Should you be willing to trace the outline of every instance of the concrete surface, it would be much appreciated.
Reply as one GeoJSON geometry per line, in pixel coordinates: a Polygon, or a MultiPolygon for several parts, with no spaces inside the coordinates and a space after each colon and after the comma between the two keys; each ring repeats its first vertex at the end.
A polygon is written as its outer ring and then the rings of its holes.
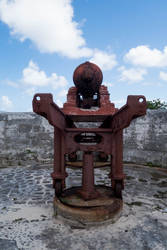
{"type": "MultiPolygon", "coordinates": [[[[0,113],[0,167],[7,167],[19,165],[24,166],[35,164],[37,162],[44,164],[52,163],[53,159],[53,127],[49,125],[46,119],[35,114],[26,112],[27,113],[0,113]]],[[[167,168],[167,110],[154,110],[152,111],[148,111],[146,116],[134,120],[128,128],[124,130],[124,162],[131,162],[148,165],[154,165],[167,168]]]]}
{"type": "MultiPolygon", "coordinates": [[[[149,167],[138,166],[133,164],[125,166],[125,172],[127,175],[123,197],[124,201],[124,206],[121,218],[114,224],[84,229],[77,227],[72,227],[66,224],[59,218],[53,218],[53,202],[54,191],[52,188],[50,174],[52,171],[52,167],[48,165],[19,166],[15,168],[8,168],[0,169],[0,243],[13,245],[12,249],[41,250],[51,249],[62,250],[117,250],[151,250],[167,250],[167,171],[149,167]]],[[[78,185],[81,181],[81,170],[68,169],[69,176],[67,182],[67,186],[74,185],[78,185]]],[[[109,171],[108,167],[103,169],[95,169],[96,177],[96,183],[109,185],[110,181],[107,177],[109,171]]],[[[4,250],[3,245],[1,244],[0,250],[4,250]]]]}
{"type": "Polygon", "coordinates": [[[14,240],[0,239],[0,249],[3,250],[18,250],[18,248],[16,244],[16,241],[14,240]]]}

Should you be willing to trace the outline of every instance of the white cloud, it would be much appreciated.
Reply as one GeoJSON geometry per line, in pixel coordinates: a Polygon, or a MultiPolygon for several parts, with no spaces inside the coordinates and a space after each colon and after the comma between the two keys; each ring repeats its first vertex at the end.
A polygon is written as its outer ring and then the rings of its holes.
{"type": "Polygon", "coordinates": [[[123,66],[122,68],[121,66],[118,70],[121,72],[120,81],[136,82],[138,82],[144,80],[144,75],[148,74],[146,73],[148,72],[144,69],[137,68],[133,68],[127,69],[123,66]]]}
{"type": "Polygon", "coordinates": [[[162,81],[167,81],[167,73],[162,71],[160,71],[160,79],[164,80],[162,81]]]}
{"type": "Polygon", "coordinates": [[[124,99],[119,99],[121,100],[117,100],[113,101],[112,99],[112,103],[114,103],[116,107],[120,107],[119,108],[126,104],[126,100],[124,99]]]}
{"type": "Polygon", "coordinates": [[[130,49],[128,53],[124,56],[125,61],[132,63],[134,65],[136,65],[144,67],[163,67],[167,66],[167,46],[166,48],[165,46],[163,51],[161,51],[155,48],[154,49],[150,49],[149,46],[143,45],[139,46],[138,46],[135,48],[130,49]]]}
{"type": "Polygon", "coordinates": [[[104,70],[110,70],[117,64],[116,59],[116,55],[95,49],[88,48],[81,29],[85,20],[81,20],[78,24],[74,19],[74,13],[72,4],[72,0],[4,0],[0,0],[0,20],[9,26],[12,35],[19,39],[22,43],[27,39],[33,42],[38,49],[42,52],[49,53],[58,53],[64,56],[71,58],[83,58],[81,57],[91,58],[90,62],[91,61],[97,64],[104,70]]]}
{"type": "Polygon", "coordinates": [[[63,107],[63,102],[61,100],[57,99],[56,98],[56,103],[59,107],[63,107]]]}
{"type": "Polygon", "coordinates": [[[40,71],[40,70],[37,64],[36,64],[32,61],[30,61],[27,68],[23,69],[23,73],[22,71],[23,76],[22,80],[24,84],[36,86],[44,86],[48,85],[49,81],[49,79],[46,75],[44,71],[40,71]]]}
{"type": "Polygon", "coordinates": [[[66,87],[68,83],[65,77],[63,76],[59,76],[55,73],[52,73],[51,76],[47,76],[45,72],[39,69],[38,65],[31,60],[28,65],[29,66],[22,70],[22,78],[23,79],[19,80],[27,86],[34,86],[27,90],[29,93],[33,91],[34,91],[35,87],[42,87],[46,86],[51,85],[53,89],[61,88],[62,87],[66,87]]]}
{"type": "Polygon", "coordinates": [[[103,82],[103,86],[104,85],[108,87],[113,87],[115,85],[113,83],[107,82],[103,82]]]}
{"type": "Polygon", "coordinates": [[[93,53],[93,55],[91,59],[89,59],[89,61],[98,65],[101,69],[102,70],[110,70],[117,65],[116,57],[115,54],[108,53],[104,51],[102,51],[95,49],[93,53]]]}
{"type": "Polygon", "coordinates": [[[11,31],[11,34],[19,38],[22,42],[28,39],[32,41],[37,47],[41,52],[53,53],[56,52],[68,57],[73,58],[88,57],[92,56],[92,50],[86,47],[86,42],[82,35],[82,31],[79,27],[79,24],[73,20],[74,15],[73,8],[71,4],[72,0],[11,0],[0,0],[0,20],[8,25],[11,31]]]}
{"type": "Polygon", "coordinates": [[[56,73],[53,73],[50,79],[51,85],[52,83],[52,88],[55,89],[60,88],[64,87],[63,88],[67,86],[68,84],[68,83],[65,77],[63,76],[57,76],[56,73]]]}
{"type": "Polygon", "coordinates": [[[60,91],[57,95],[60,97],[66,97],[68,90],[66,89],[64,89],[60,91]]]}
{"type": "Polygon", "coordinates": [[[18,88],[19,86],[17,83],[9,80],[7,80],[6,83],[10,86],[15,87],[13,88],[18,88]]]}
{"type": "Polygon", "coordinates": [[[1,110],[7,111],[11,110],[11,109],[13,105],[12,101],[10,100],[8,96],[2,96],[1,99],[1,110]]]}
{"type": "Polygon", "coordinates": [[[35,94],[36,90],[36,88],[32,87],[33,88],[29,88],[25,90],[25,93],[31,96],[33,96],[35,94]]]}
{"type": "Polygon", "coordinates": [[[158,82],[142,82],[141,85],[146,86],[155,86],[153,87],[157,86],[155,87],[161,87],[164,85],[162,83],[158,82]]]}

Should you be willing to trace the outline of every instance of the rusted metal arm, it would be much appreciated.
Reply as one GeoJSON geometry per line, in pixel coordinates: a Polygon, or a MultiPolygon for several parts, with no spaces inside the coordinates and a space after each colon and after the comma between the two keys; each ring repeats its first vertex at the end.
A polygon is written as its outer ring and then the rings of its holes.
{"type": "Polygon", "coordinates": [[[102,128],[107,127],[113,130],[114,133],[129,126],[131,121],[136,118],[146,114],[146,109],[147,105],[146,102],[146,98],[143,96],[142,95],[138,96],[133,95],[129,95],[127,98],[127,103],[121,108],[112,116],[110,116],[105,120],[101,126],[102,128]]]}
{"type": "Polygon", "coordinates": [[[61,130],[64,130],[67,126],[69,127],[73,127],[73,123],[71,119],[64,115],[63,113],[57,105],[53,102],[53,98],[52,94],[46,94],[38,93],[34,95],[33,102],[33,111],[38,114],[46,118],[52,126],[56,127],[61,130]]]}

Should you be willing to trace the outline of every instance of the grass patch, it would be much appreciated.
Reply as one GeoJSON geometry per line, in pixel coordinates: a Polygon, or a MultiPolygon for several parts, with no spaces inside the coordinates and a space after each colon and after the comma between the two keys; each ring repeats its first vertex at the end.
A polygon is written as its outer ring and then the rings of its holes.
{"type": "Polygon", "coordinates": [[[147,180],[139,178],[138,180],[141,182],[145,182],[146,184],[147,180]]]}
{"type": "Polygon", "coordinates": [[[126,175],[126,179],[128,180],[132,180],[136,178],[135,177],[126,175]]]}
{"type": "Polygon", "coordinates": [[[158,190],[156,194],[154,194],[155,199],[156,198],[161,199],[167,198],[167,193],[165,192],[159,191],[158,190]]]}
{"type": "Polygon", "coordinates": [[[13,220],[14,223],[19,222],[23,220],[23,218],[20,218],[13,220]]]}
{"type": "Polygon", "coordinates": [[[135,201],[137,202],[127,203],[126,202],[127,205],[132,206],[140,206],[140,207],[144,204],[140,201],[135,201]]]}
{"type": "Polygon", "coordinates": [[[151,173],[150,173],[153,179],[156,180],[164,178],[166,178],[167,176],[161,173],[153,172],[151,173]]]}
{"type": "Polygon", "coordinates": [[[154,168],[154,167],[157,168],[162,168],[162,165],[153,163],[151,162],[147,162],[146,165],[147,166],[154,168]]]}

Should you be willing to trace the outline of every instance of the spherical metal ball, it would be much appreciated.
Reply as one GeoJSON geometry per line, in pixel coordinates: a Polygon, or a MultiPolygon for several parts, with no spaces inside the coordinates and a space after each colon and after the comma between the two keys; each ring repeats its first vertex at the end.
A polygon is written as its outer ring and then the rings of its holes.
{"type": "Polygon", "coordinates": [[[97,93],[101,84],[103,79],[103,75],[101,70],[96,64],[88,62],[86,62],[84,63],[79,65],[75,70],[73,75],[73,79],[74,83],[78,90],[78,94],[79,93],[84,97],[91,97],[96,93],[97,93]]]}

